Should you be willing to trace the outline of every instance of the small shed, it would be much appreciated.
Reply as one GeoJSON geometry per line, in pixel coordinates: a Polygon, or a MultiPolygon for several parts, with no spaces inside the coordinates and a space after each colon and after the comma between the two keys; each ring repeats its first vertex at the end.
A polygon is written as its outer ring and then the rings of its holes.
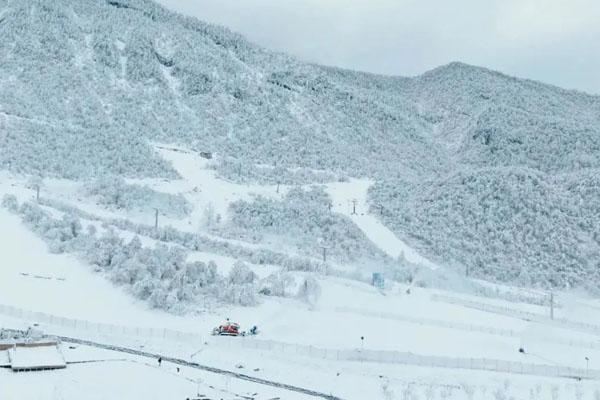
{"type": "Polygon", "coordinates": [[[4,343],[0,344],[0,364],[6,367],[10,367],[14,372],[45,370],[66,368],[66,362],[61,350],[58,342],[54,341],[49,341],[45,342],[26,342],[4,343]]]}

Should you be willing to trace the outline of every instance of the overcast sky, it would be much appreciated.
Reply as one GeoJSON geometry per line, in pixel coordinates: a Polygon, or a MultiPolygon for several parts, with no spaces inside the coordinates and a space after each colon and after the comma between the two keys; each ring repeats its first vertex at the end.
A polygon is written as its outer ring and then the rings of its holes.
{"type": "Polygon", "coordinates": [[[167,7],[199,18],[206,21],[219,23],[243,34],[252,41],[266,47],[283,51],[308,61],[377,73],[412,76],[452,61],[460,61],[501,71],[512,75],[534,79],[564,87],[600,94],[600,0],[279,0],[157,0],[167,7]]]}

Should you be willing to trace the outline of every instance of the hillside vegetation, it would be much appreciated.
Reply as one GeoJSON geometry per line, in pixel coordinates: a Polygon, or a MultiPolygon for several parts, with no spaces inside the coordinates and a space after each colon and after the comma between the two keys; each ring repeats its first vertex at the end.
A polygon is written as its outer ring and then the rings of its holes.
{"type": "MultiPolygon", "coordinates": [[[[386,209],[382,219],[394,232],[434,259],[469,270],[473,275],[535,285],[574,285],[598,282],[598,171],[600,167],[600,98],[455,62],[413,78],[380,76],[314,65],[258,47],[226,29],[173,13],[148,0],[0,0],[0,163],[0,167],[14,172],[89,181],[108,176],[176,179],[178,173],[152,149],[151,142],[171,143],[217,154],[215,168],[225,178],[241,182],[305,184],[357,177],[375,179],[370,201],[373,207],[386,209]]],[[[281,212],[281,204],[258,202],[237,213],[250,230],[258,223],[244,214],[253,207],[272,207],[261,216],[281,212]]],[[[317,221],[301,220],[295,225],[304,232],[321,233],[317,221]]],[[[362,240],[350,228],[348,242],[362,240]]],[[[336,221],[331,232],[341,234],[336,221]]],[[[175,206],[185,214],[185,204],[175,206]]]]}
{"type": "Polygon", "coordinates": [[[383,217],[384,221],[397,232],[410,232],[409,238],[417,247],[435,254],[443,264],[460,264],[473,275],[481,277],[493,277],[500,280],[517,282],[526,286],[539,285],[573,286],[593,282],[592,286],[600,281],[600,266],[597,259],[600,254],[600,239],[597,222],[597,202],[592,199],[599,194],[600,186],[590,185],[593,181],[575,183],[566,177],[560,180],[529,168],[500,168],[456,173],[443,182],[431,181],[416,183],[394,181],[377,183],[371,190],[371,198],[379,204],[387,204],[383,217]],[[593,206],[581,206],[591,199],[593,206]]]}

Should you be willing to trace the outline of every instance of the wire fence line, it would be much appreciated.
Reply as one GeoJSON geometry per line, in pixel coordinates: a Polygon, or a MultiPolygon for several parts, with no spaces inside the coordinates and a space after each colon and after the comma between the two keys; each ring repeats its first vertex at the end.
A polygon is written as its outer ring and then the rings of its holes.
{"type": "MultiPolygon", "coordinates": [[[[412,353],[386,350],[351,349],[335,349],[267,340],[262,340],[255,337],[216,337],[208,342],[211,345],[252,350],[267,351],[286,355],[301,356],[332,361],[343,361],[399,364],[426,367],[479,370],[495,372],[553,377],[600,379],[600,370],[590,370],[563,366],[528,363],[495,359],[421,355],[412,353]]],[[[53,325],[91,334],[104,334],[114,336],[126,336],[192,343],[196,345],[200,342],[204,343],[206,338],[196,333],[184,332],[168,329],[129,327],[54,316],[50,314],[29,311],[6,305],[0,305],[0,314],[27,321],[53,325]]]]}
{"type": "Polygon", "coordinates": [[[292,344],[248,338],[241,338],[237,340],[223,340],[222,345],[230,347],[268,351],[275,350],[283,354],[316,358],[332,361],[348,361],[399,364],[426,367],[478,370],[494,372],[540,376],[600,380],[600,370],[584,369],[553,365],[528,363],[495,359],[479,358],[469,358],[421,355],[408,352],[368,350],[364,349],[330,349],[304,345],[292,344]]]}
{"type": "MultiPolygon", "coordinates": [[[[488,334],[511,338],[523,338],[524,334],[523,332],[510,329],[492,327],[481,325],[425,318],[409,316],[386,312],[380,312],[349,307],[337,307],[334,311],[345,313],[357,314],[365,316],[410,323],[464,331],[488,334]]],[[[554,337],[546,337],[538,339],[542,341],[566,346],[600,350],[600,341],[596,342],[583,340],[569,339],[554,337]]]]}
{"type": "Polygon", "coordinates": [[[362,315],[368,317],[373,317],[411,323],[413,324],[424,325],[474,332],[484,333],[509,337],[518,337],[522,336],[519,332],[511,329],[496,328],[480,325],[457,322],[440,320],[418,317],[414,317],[388,312],[380,312],[349,307],[338,307],[334,310],[338,312],[356,314],[362,315]]]}
{"type": "Polygon", "coordinates": [[[557,327],[598,335],[600,335],[600,325],[589,324],[570,320],[563,318],[553,318],[540,314],[507,307],[473,301],[451,296],[434,294],[430,298],[435,301],[458,305],[465,307],[515,318],[522,319],[527,321],[538,322],[553,325],[557,327]]]}
{"type": "Polygon", "coordinates": [[[203,338],[196,333],[185,332],[164,328],[140,327],[122,326],[113,324],[93,322],[85,320],[61,317],[46,313],[30,311],[7,305],[0,305],[0,314],[19,319],[39,323],[59,326],[79,331],[84,331],[109,335],[120,335],[143,338],[162,339],[173,341],[186,342],[197,342],[203,338]]]}

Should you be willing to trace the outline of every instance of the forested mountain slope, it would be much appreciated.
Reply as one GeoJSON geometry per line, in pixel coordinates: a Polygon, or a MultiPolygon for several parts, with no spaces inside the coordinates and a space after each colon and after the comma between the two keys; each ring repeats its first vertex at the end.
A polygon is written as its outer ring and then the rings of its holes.
{"type": "Polygon", "coordinates": [[[176,142],[234,157],[240,161],[350,171],[367,174],[384,171],[384,165],[406,153],[406,168],[424,170],[431,164],[425,161],[413,167],[412,160],[426,158],[435,147],[423,133],[428,126],[415,115],[413,104],[393,91],[404,80],[334,70],[301,63],[289,57],[269,52],[246,42],[243,38],[224,29],[170,13],[152,2],[140,0],[97,0],[23,1],[1,0],[2,15],[0,55],[2,59],[0,101],[3,124],[11,133],[3,138],[1,160],[12,169],[79,177],[110,171],[126,175],[170,176],[172,171],[149,153],[146,139],[176,142]],[[367,162],[377,155],[382,163],[367,162]],[[55,160],[69,160],[62,166],[55,160]]]}
{"type": "Polygon", "coordinates": [[[226,29],[173,13],[148,0],[0,0],[0,167],[18,172],[83,180],[115,174],[125,177],[177,177],[176,171],[153,151],[150,142],[175,143],[195,150],[217,152],[220,173],[231,180],[275,183],[285,175],[288,183],[307,183],[314,170],[326,171],[324,176],[368,177],[378,182],[371,191],[371,204],[385,207],[384,221],[399,234],[436,259],[470,268],[473,274],[529,283],[576,284],[597,277],[599,248],[597,171],[600,166],[600,98],[455,62],[413,78],[379,76],[304,63],[286,55],[265,50],[226,29]]]}

